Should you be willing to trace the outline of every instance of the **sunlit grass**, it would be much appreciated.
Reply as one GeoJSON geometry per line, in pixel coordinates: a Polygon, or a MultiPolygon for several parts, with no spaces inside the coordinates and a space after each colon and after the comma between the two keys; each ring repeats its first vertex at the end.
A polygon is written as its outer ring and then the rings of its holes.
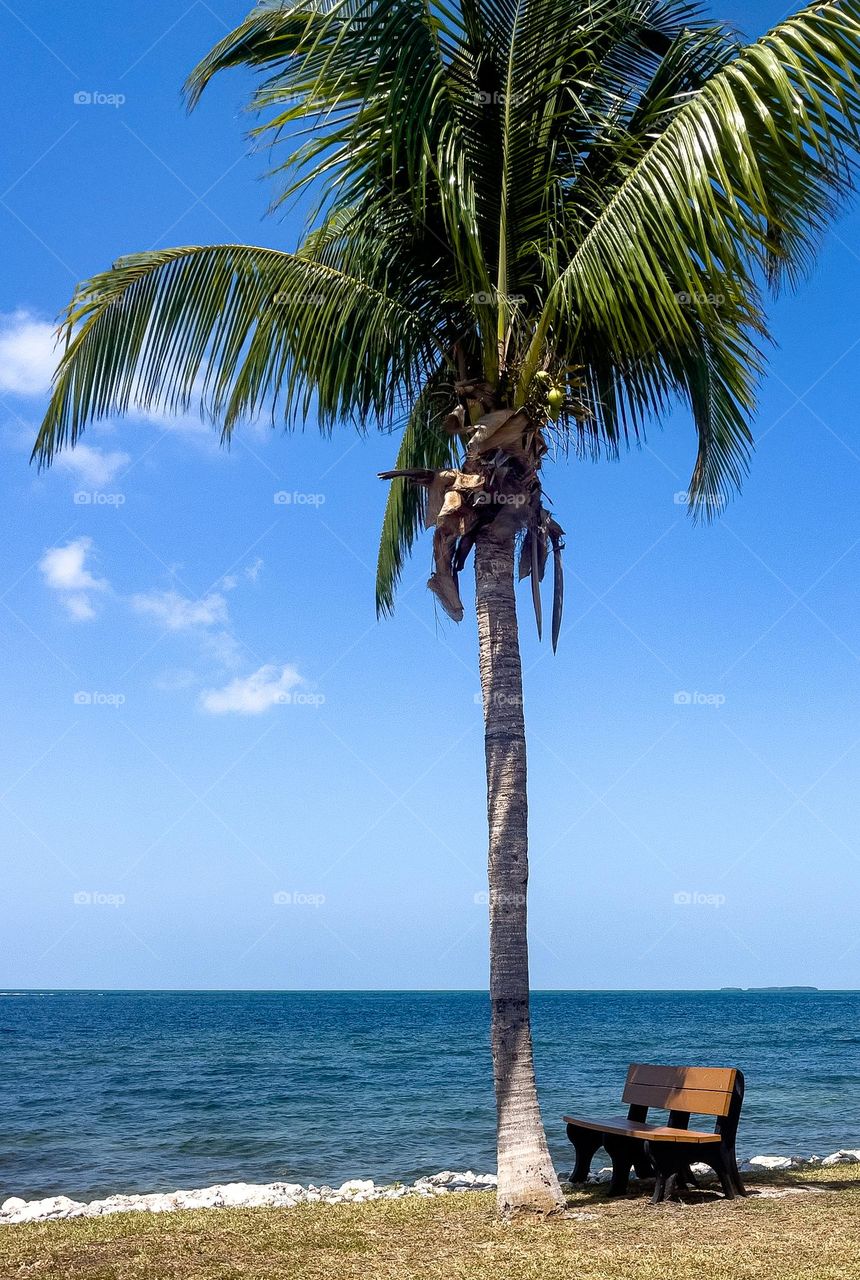
{"type": "Polygon", "coordinates": [[[0,1276],[5,1280],[291,1280],[597,1280],[817,1280],[860,1278],[860,1166],[756,1178],[749,1199],[728,1204],[713,1195],[690,1196],[685,1204],[652,1207],[641,1191],[624,1200],[606,1200],[604,1189],[587,1189],[569,1197],[569,1217],[549,1223],[501,1223],[495,1218],[493,1196],[474,1193],[337,1206],[309,1205],[287,1210],[208,1210],[157,1215],[131,1214],[0,1228],[0,1276]],[[794,1189],[778,1199],[760,1192],[794,1189]],[[797,1194],[804,1184],[815,1190],[797,1194]]]}

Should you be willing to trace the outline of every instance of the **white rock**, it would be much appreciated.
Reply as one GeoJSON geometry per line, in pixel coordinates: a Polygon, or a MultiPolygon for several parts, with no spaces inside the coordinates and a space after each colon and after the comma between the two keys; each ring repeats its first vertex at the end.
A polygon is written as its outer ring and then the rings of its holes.
{"type": "Polygon", "coordinates": [[[696,1178],[701,1179],[716,1178],[715,1171],[707,1164],[701,1162],[697,1162],[690,1165],[691,1171],[696,1178]]]}
{"type": "Polygon", "coordinates": [[[272,1188],[282,1195],[291,1197],[300,1198],[305,1194],[305,1189],[301,1184],[281,1182],[276,1182],[271,1184],[272,1188]]]}
{"type": "Polygon", "coordinates": [[[175,1205],[171,1196],[165,1194],[153,1193],[140,1197],[139,1208],[143,1210],[156,1213],[174,1211],[175,1205]]]}
{"type": "Polygon", "coordinates": [[[82,1216],[87,1208],[83,1203],[74,1201],[63,1195],[27,1202],[23,1207],[12,1214],[9,1220],[17,1222],[66,1219],[72,1217],[82,1216]]]}
{"type": "Polygon", "coordinates": [[[205,1188],[187,1190],[183,1189],[175,1191],[171,1197],[174,1201],[178,1209],[191,1209],[223,1207],[222,1189],[219,1185],[205,1188]]]}
{"type": "Polygon", "coordinates": [[[218,1196],[223,1207],[263,1207],[270,1206],[277,1196],[270,1185],[265,1185],[241,1183],[231,1183],[223,1185],[216,1189],[218,1196]]]}
{"type": "Polygon", "coordinates": [[[19,1197],[8,1197],[0,1207],[0,1213],[5,1214],[9,1214],[17,1212],[26,1207],[26,1201],[19,1197]]]}
{"type": "Polygon", "coordinates": [[[352,1179],[343,1183],[339,1189],[340,1195],[350,1195],[365,1194],[374,1190],[375,1185],[372,1179],[365,1180],[357,1179],[352,1179]]]}
{"type": "Polygon", "coordinates": [[[842,1149],[822,1159],[822,1166],[832,1166],[842,1164],[847,1164],[860,1163],[860,1150],[842,1149]]]}
{"type": "Polygon", "coordinates": [[[747,1162],[745,1162],[749,1169],[754,1170],[763,1170],[768,1171],[788,1169],[792,1164],[792,1158],[784,1156],[776,1156],[760,1155],[752,1158],[747,1162]]]}

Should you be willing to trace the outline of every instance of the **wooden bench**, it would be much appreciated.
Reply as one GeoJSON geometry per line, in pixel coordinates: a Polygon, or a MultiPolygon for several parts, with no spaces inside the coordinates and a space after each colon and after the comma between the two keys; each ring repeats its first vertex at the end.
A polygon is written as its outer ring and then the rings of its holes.
{"type": "Polygon", "coordinates": [[[576,1150],[576,1165],[569,1179],[573,1184],[586,1181],[594,1154],[601,1146],[609,1153],[613,1169],[609,1195],[625,1194],[632,1168],[639,1177],[656,1177],[653,1203],[673,1197],[678,1187],[696,1182],[688,1166],[699,1160],[715,1170],[726,1198],[746,1194],[737,1166],[735,1142],[744,1093],[743,1073],[735,1068],[687,1067],[631,1064],[621,1100],[630,1106],[626,1117],[599,1119],[564,1116],[568,1136],[576,1150]],[[691,1114],[717,1117],[712,1132],[689,1128],[691,1114]],[[669,1112],[666,1124],[647,1121],[649,1107],[669,1112]]]}

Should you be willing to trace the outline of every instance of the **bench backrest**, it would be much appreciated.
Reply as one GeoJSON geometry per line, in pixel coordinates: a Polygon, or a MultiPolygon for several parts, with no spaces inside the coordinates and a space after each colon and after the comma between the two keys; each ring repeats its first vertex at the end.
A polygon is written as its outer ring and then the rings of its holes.
{"type": "Polygon", "coordinates": [[[637,1107],[654,1107],[677,1113],[692,1113],[721,1117],[728,1116],[736,1090],[737,1069],[730,1068],[664,1066],[637,1063],[630,1065],[622,1099],[624,1103],[637,1107]]]}

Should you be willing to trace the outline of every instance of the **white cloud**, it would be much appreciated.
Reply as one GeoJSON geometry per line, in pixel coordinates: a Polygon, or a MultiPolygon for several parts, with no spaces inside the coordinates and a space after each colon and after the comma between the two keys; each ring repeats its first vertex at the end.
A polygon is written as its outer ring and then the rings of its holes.
{"type": "Polygon", "coordinates": [[[63,602],[73,618],[83,621],[92,619],[97,615],[88,595],[74,593],[63,596],[63,602]]]}
{"type": "Polygon", "coordinates": [[[130,462],[130,455],[120,451],[107,451],[95,446],[84,444],[77,444],[73,449],[62,451],[55,456],[54,466],[71,472],[82,481],[98,489],[112,482],[117,473],[130,462]]]}
{"type": "Polygon", "coordinates": [[[182,631],[228,624],[228,603],[222,593],[212,592],[197,600],[184,596],[174,590],[154,591],[132,595],[130,602],[135,611],[153,619],[170,631],[182,631]]]}
{"type": "Polygon", "coordinates": [[[48,549],[38,563],[38,567],[48,588],[57,592],[71,615],[78,620],[88,620],[96,615],[90,598],[92,593],[106,591],[109,585],[106,580],[94,577],[85,564],[93,548],[92,538],[82,536],[64,545],[48,549]]]}
{"type": "Polygon", "coordinates": [[[39,320],[26,310],[0,315],[0,391],[23,396],[41,396],[47,393],[58,358],[55,348],[55,328],[52,324],[39,320]]]}
{"type": "Polygon", "coordinates": [[[258,557],[253,563],[245,567],[244,572],[247,578],[255,584],[264,565],[263,559],[258,557]]]}
{"type": "Polygon", "coordinates": [[[263,666],[247,677],[234,679],[220,689],[205,690],[200,696],[200,704],[203,709],[213,714],[223,714],[234,713],[248,715],[260,714],[279,704],[287,703],[291,691],[303,681],[294,667],[268,664],[263,666]]]}
{"type": "Polygon", "coordinates": [[[239,667],[243,652],[243,645],[230,630],[221,630],[210,633],[206,633],[204,646],[205,650],[218,665],[226,669],[239,667]]]}

